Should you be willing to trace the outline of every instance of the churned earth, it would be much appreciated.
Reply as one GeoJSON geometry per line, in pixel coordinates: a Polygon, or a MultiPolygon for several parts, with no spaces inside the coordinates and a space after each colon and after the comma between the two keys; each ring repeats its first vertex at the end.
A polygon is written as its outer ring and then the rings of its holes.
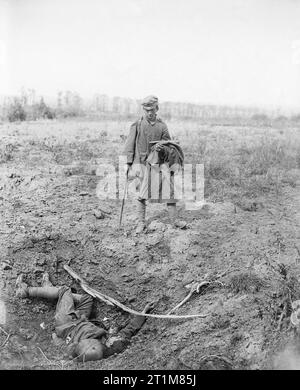
{"type": "MultiPolygon", "coordinates": [[[[99,130],[99,123],[81,124],[74,127],[66,123],[39,122],[27,124],[1,125],[2,159],[1,165],[0,200],[1,223],[0,232],[1,247],[0,344],[0,369],[11,369],[249,369],[281,368],[287,348],[298,337],[290,326],[291,302],[300,298],[300,183],[286,188],[279,194],[265,194],[246,204],[234,204],[229,201],[213,202],[208,198],[197,210],[187,210],[181,202],[179,214],[187,223],[187,229],[174,228],[169,222],[166,207],[152,204],[147,208],[147,232],[141,235],[134,235],[135,207],[132,199],[126,200],[121,230],[119,226],[120,200],[100,199],[98,191],[97,157],[107,161],[122,150],[123,138],[114,130],[108,143],[105,139],[107,135],[99,130]],[[62,266],[69,265],[94,288],[140,312],[148,301],[157,300],[154,314],[165,314],[186,297],[193,282],[210,281],[173,314],[206,314],[205,318],[189,319],[169,319],[149,318],[124,352],[101,361],[82,364],[67,360],[60,349],[53,344],[51,337],[54,327],[55,303],[42,300],[16,299],[14,295],[16,276],[24,272],[26,281],[33,286],[38,286],[43,272],[48,271],[54,284],[76,286],[62,266]]],[[[119,326],[125,325],[131,315],[97,300],[92,317],[100,321],[105,317],[119,326]]],[[[295,351],[296,368],[300,368],[295,351]]]]}

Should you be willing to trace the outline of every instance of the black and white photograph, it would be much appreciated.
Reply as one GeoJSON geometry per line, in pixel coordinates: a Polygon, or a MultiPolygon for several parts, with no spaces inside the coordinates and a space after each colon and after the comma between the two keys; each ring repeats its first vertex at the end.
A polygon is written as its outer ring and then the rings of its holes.
{"type": "Polygon", "coordinates": [[[185,385],[200,389],[202,371],[259,371],[300,370],[300,0],[0,0],[0,367],[0,371],[74,371],[99,373],[98,385],[120,385],[133,388],[139,385],[185,385]]]}

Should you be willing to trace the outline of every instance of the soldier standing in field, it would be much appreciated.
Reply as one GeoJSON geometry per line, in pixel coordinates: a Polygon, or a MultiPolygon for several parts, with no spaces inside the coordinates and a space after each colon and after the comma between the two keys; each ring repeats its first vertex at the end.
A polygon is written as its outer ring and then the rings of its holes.
{"type": "Polygon", "coordinates": [[[183,161],[183,154],[179,146],[172,141],[167,126],[157,115],[158,109],[158,98],[152,95],[147,97],[142,101],[143,115],[139,120],[132,124],[125,146],[125,152],[127,159],[127,164],[126,173],[130,177],[138,178],[139,184],[139,190],[137,202],[137,217],[138,221],[136,233],[141,233],[145,227],[146,201],[152,202],[167,203],[167,206],[171,222],[175,222],[177,216],[176,201],[173,196],[166,199],[153,199],[149,190],[150,179],[149,178],[149,167],[148,158],[150,153],[154,151],[158,152],[162,152],[165,147],[168,152],[170,152],[169,144],[176,154],[180,150],[181,165],[183,161]]]}

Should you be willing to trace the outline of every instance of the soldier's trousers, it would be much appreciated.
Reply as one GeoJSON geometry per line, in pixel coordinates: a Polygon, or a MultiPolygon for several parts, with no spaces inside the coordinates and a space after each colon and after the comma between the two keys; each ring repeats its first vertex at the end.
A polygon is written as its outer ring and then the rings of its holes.
{"type": "Polygon", "coordinates": [[[65,286],[60,288],[58,301],[56,306],[55,319],[56,327],[60,327],[61,325],[65,325],[69,323],[74,323],[74,320],[80,319],[83,315],[88,319],[90,315],[92,310],[93,299],[89,294],[85,294],[80,297],[79,302],[75,304],[74,298],[70,288],[65,286]]]}
{"type": "Polygon", "coordinates": [[[153,203],[176,203],[178,200],[174,198],[175,194],[175,189],[174,172],[170,172],[169,169],[163,169],[159,166],[147,164],[144,170],[142,175],[139,177],[140,183],[139,200],[146,199],[153,203]]]}

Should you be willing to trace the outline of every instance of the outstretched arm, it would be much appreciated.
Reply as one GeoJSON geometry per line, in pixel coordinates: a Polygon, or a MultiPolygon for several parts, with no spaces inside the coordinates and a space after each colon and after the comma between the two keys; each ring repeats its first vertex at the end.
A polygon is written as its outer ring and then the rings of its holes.
{"type": "MultiPolygon", "coordinates": [[[[107,347],[105,353],[105,358],[115,353],[119,353],[125,349],[129,345],[131,337],[135,335],[140,329],[143,325],[146,320],[146,317],[137,315],[133,317],[129,323],[121,330],[118,336],[112,336],[106,343],[107,347]]],[[[151,302],[144,307],[143,313],[146,313],[152,310],[156,302],[151,302]]]]}
{"type": "MultiPolygon", "coordinates": [[[[135,335],[143,325],[146,320],[146,317],[137,315],[133,317],[133,318],[126,326],[126,327],[119,332],[123,336],[121,337],[129,339],[134,335],[135,335]]],[[[142,313],[146,313],[150,312],[153,308],[155,304],[155,302],[151,302],[146,305],[142,312],[142,313]]]]}

